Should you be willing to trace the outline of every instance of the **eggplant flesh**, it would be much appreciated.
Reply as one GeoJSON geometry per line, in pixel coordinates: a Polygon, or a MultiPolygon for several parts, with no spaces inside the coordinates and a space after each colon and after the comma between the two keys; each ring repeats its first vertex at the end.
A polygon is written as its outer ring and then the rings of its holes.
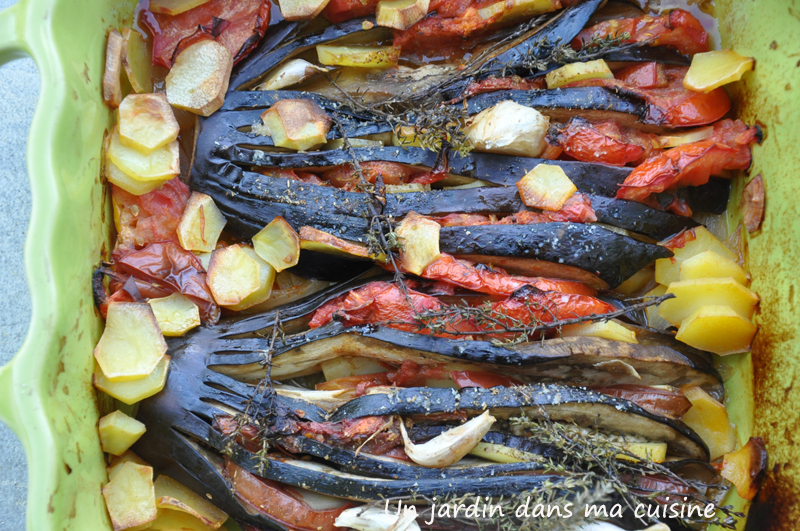
{"type": "Polygon", "coordinates": [[[628,401],[612,397],[581,388],[549,384],[535,384],[516,387],[484,389],[469,388],[458,391],[440,388],[416,388],[392,389],[385,392],[370,394],[354,399],[333,411],[328,418],[332,422],[376,415],[398,415],[424,419],[428,415],[440,413],[463,413],[475,415],[487,410],[497,419],[506,419],[523,414],[532,419],[548,418],[557,422],[571,422],[583,427],[607,430],[627,435],[641,436],[650,440],[667,443],[670,454],[708,461],[708,448],[696,433],[681,422],[651,413],[628,401]]]}

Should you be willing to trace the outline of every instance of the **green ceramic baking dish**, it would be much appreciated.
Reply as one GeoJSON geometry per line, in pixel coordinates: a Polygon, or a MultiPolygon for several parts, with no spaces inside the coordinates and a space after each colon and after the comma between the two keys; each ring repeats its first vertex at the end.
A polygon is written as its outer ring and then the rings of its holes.
{"type": "MultiPolygon", "coordinates": [[[[16,432],[27,452],[29,471],[27,529],[39,531],[111,529],[99,488],[107,478],[96,428],[100,410],[91,382],[93,347],[100,335],[103,324],[92,302],[90,275],[111,247],[112,217],[106,187],[100,176],[100,155],[103,133],[111,124],[111,114],[102,101],[100,87],[107,30],[130,23],[136,0],[24,0],[0,14],[0,64],[26,53],[36,61],[41,77],[41,94],[28,141],[28,169],[33,199],[33,210],[25,251],[26,270],[33,306],[32,321],[25,344],[12,361],[0,370],[0,418],[16,432]]],[[[764,437],[769,451],[769,473],[763,491],[751,509],[750,529],[765,531],[795,530],[800,519],[800,381],[800,301],[800,284],[797,273],[800,257],[800,155],[800,14],[798,0],[715,0],[723,46],[757,58],[756,69],[732,89],[739,118],[763,125],[767,134],[762,146],[755,147],[752,174],[762,173],[767,191],[766,214],[762,229],[746,238],[747,262],[753,277],[752,287],[761,295],[760,328],[752,354],[725,357],[729,410],[742,442],[752,435],[764,437]]],[[[736,227],[740,193],[746,177],[739,176],[729,211],[729,226],[736,227]]]]}

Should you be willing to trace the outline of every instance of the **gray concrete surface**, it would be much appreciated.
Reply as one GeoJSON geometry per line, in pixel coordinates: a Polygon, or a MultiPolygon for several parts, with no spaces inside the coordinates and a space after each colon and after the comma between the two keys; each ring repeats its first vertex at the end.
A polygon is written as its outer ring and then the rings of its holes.
{"type": "MultiPolygon", "coordinates": [[[[12,62],[0,68],[0,236],[0,328],[0,364],[5,364],[21,346],[27,331],[31,310],[23,263],[23,247],[30,214],[31,200],[25,160],[26,139],[39,91],[38,75],[34,64],[29,58],[12,62]]],[[[27,487],[27,467],[23,449],[13,433],[0,423],[0,531],[21,531],[25,529],[25,514],[27,487]]],[[[0,0],[0,10],[10,7],[16,0],[0,0]]]]}

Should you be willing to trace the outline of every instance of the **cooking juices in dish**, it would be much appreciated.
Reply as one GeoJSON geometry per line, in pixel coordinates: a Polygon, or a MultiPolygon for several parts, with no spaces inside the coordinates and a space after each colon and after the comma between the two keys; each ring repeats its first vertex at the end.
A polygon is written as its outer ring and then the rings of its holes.
{"type": "Polygon", "coordinates": [[[764,188],[755,177],[744,193],[745,227],[720,231],[734,173],[748,168],[761,128],[735,119],[725,87],[753,69],[753,60],[730,50],[712,50],[708,29],[687,9],[644,11],[636,3],[593,0],[411,1],[292,0],[277,6],[258,0],[154,0],[137,8],[137,25],[110,33],[102,92],[119,117],[105,144],[105,175],[111,185],[117,240],[109,262],[97,269],[92,284],[107,327],[96,348],[94,385],[119,405],[99,422],[103,449],[111,455],[104,495],[114,529],[216,529],[235,522],[247,529],[327,530],[517,528],[582,529],[600,520],[607,529],[677,529],[684,525],[733,527],[744,516],[727,503],[754,499],[766,462],[763,442],[756,437],[741,445],[726,412],[724,387],[714,358],[748,351],[756,329],[751,320],[760,300],[749,288],[737,232],[758,229],[764,204],[764,188]]]}

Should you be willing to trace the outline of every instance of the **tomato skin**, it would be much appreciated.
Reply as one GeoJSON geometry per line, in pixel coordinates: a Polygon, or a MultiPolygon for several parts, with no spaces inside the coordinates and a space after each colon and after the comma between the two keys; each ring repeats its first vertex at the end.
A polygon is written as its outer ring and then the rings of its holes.
{"type": "Polygon", "coordinates": [[[191,299],[199,307],[202,319],[214,325],[220,318],[220,310],[214,299],[206,282],[206,274],[198,258],[192,253],[185,250],[173,242],[155,242],[140,250],[117,248],[112,254],[115,263],[114,267],[117,272],[131,276],[145,285],[155,285],[156,293],[142,293],[144,297],[162,296],[174,292],[179,292],[191,299]],[[163,289],[167,294],[160,294],[163,289]]]}
{"type": "Polygon", "coordinates": [[[560,291],[564,293],[578,293],[588,295],[593,295],[597,292],[590,287],[578,282],[541,278],[513,276],[500,269],[492,269],[485,267],[478,267],[469,261],[457,259],[451,255],[442,252],[440,258],[426,267],[421,276],[428,279],[446,282],[470,290],[493,295],[508,296],[525,285],[531,285],[543,290],[560,291]]]}
{"type": "Polygon", "coordinates": [[[697,186],[707,183],[711,175],[715,175],[723,170],[746,169],[751,161],[750,145],[759,138],[759,130],[755,127],[748,128],[742,121],[725,120],[715,124],[713,136],[707,140],[681,145],[649,159],[634,169],[622,184],[617,194],[617,198],[646,202],[651,194],[669,191],[685,186],[697,186]]]}
{"type": "Polygon", "coordinates": [[[453,371],[450,376],[460,388],[471,387],[477,387],[487,389],[500,386],[504,387],[519,386],[523,385],[523,383],[511,377],[489,372],[465,370],[467,371],[453,371]]]}
{"type": "Polygon", "coordinates": [[[233,493],[246,505],[293,530],[302,531],[336,531],[341,529],[334,525],[336,518],[345,510],[354,505],[349,503],[339,508],[320,511],[313,510],[303,501],[292,495],[279,483],[256,476],[234,463],[226,457],[225,462],[225,473],[232,486],[233,493]]]}
{"type": "Polygon", "coordinates": [[[116,247],[140,248],[157,241],[178,241],[176,230],[186,204],[191,193],[188,187],[176,177],[164,184],[161,188],[139,196],[135,196],[112,184],[112,201],[114,206],[117,235],[116,247]]]}
{"type": "MultiPolygon", "coordinates": [[[[407,183],[412,175],[426,173],[412,167],[390,162],[378,161],[360,163],[363,178],[370,183],[374,183],[378,176],[382,177],[384,184],[395,185],[407,183]]],[[[356,171],[350,164],[333,168],[323,173],[321,178],[336,187],[351,190],[358,186],[360,179],[356,171]]]]}
{"type": "Polygon", "coordinates": [[[652,88],[662,88],[667,86],[669,82],[664,66],[658,63],[652,62],[647,62],[634,65],[615,73],[615,78],[632,86],[645,89],[652,88]]]}
{"type": "Polygon", "coordinates": [[[646,41],[656,37],[655,41],[651,42],[650,46],[670,46],[685,54],[691,55],[696,53],[709,51],[709,37],[702,25],[691,13],[681,9],[675,9],[666,14],[657,16],[647,15],[639,17],[604,21],[581,31],[572,43],[573,48],[577,50],[594,38],[618,37],[626,33],[630,36],[624,41],[629,43],[646,41]]]}
{"type": "Polygon", "coordinates": [[[633,142],[626,142],[623,138],[621,128],[611,120],[594,124],[582,118],[577,117],[572,119],[563,127],[551,129],[549,141],[564,149],[564,153],[580,161],[602,163],[615,166],[623,166],[641,158],[645,152],[645,147],[633,142]]]}
{"type": "Polygon", "coordinates": [[[528,324],[533,323],[534,318],[543,322],[547,322],[591,315],[608,313],[617,310],[614,306],[594,297],[583,295],[541,291],[535,288],[523,288],[508,298],[492,305],[494,311],[509,318],[505,321],[511,326],[516,325],[515,321],[528,324]]]}
{"type": "Polygon", "coordinates": [[[215,40],[227,48],[237,62],[244,58],[255,46],[263,35],[269,23],[270,4],[269,0],[213,0],[177,15],[154,14],[148,10],[142,18],[153,37],[153,64],[171,68],[175,58],[182,50],[201,40],[211,39],[215,40]]]}
{"type": "Polygon", "coordinates": [[[542,89],[546,88],[545,78],[541,77],[534,79],[524,79],[516,76],[510,77],[490,77],[481,81],[471,83],[467,88],[461,98],[467,98],[475,95],[502,90],[523,90],[542,89]]]}
{"type": "Polygon", "coordinates": [[[323,11],[322,16],[332,23],[339,23],[354,18],[366,16],[375,12],[379,0],[342,0],[331,0],[323,11]]]}
{"type": "Polygon", "coordinates": [[[499,224],[529,224],[553,222],[563,222],[586,223],[596,222],[597,218],[588,195],[581,193],[576,193],[570,197],[558,211],[543,211],[539,212],[529,211],[525,211],[505,217],[497,223],[499,224]]]}

